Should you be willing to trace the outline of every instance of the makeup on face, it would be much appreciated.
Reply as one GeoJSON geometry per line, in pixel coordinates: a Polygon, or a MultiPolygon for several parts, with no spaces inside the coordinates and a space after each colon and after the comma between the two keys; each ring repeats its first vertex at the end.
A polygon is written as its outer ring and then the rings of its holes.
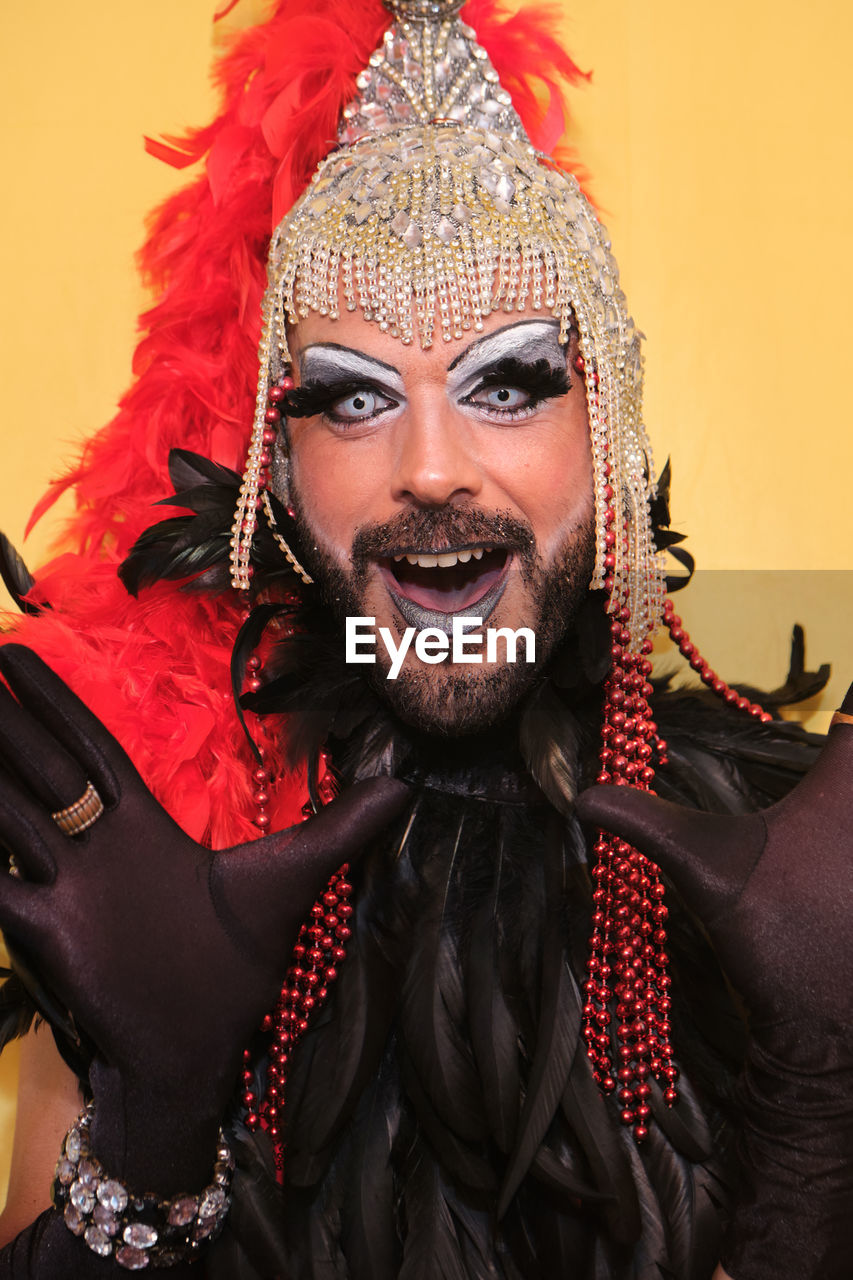
{"type": "Polygon", "coordinates": [[[490,375],[493,369],[509,358],[523,365],[537,365],[544,360],[551,371],[565,373],[566,349],[559,342],[559,326],[557,321],[545,320],[528,320],[511,324],[475,340],[451,362],[448,368],[448,394],[464,398],[477,382],[490,375]]]}
{"type": "MultiPolygon", "coordinates": [[[[544,402],[565,394],[569,389],[564,348],[559,344],[559,326],[555,320],[532,320],[513,323],[473,341],[446,369],[445,392],[461,408],[483,413],[496,420],[508,421],[529,416],[544,402]]],[[[290,392],[284,406],[289,417],[300,418],[323,414],[332,424],[343,428],[373,421],[406,402],[405,378],[396,367],[358,350],[332,343],[321,343],[307,346],[299,358],[300,385],[290,392]]]]}
{"type": "Polygon", "coordinates": [[[489,619],[503,595],[510,565],[513,559],[532,560],[534,541],[532,531],[521,522],[493,512],[465,508],[454,512],[440,509],[418,513],[413,526],[402,528],[400,520],[358,531],[354,540],[353,562],[363,570],[371,564],[377,565],[382,580],[399,614],[414,628],[436,627],[447,630],[453,615],[476,605],[478,616],[489,619]]]}
{"type": "MultiPolygon", "coordinates": [[[[446,508],[405,515],[408,527],[403,531],[404,515],[373,530],[377,536],[364,541],[364,529],[356,532],[352,553],[357,575],[362,577],[373,563],[395,608],[410,627],[437,627],[448,632],[454,615],[476,607],[478,615],[487,620],[495,611],[505,591],[511,566],[525,567],[536,541],[528,529],[508,535],[497,513],[446,508]]],[[[542,404],[565,395],[569,390],[566,347],[560,345],[558,322],[538,318],[516,321],[474,339],[444,367],[437,367],[436,353],[423,359],[431,364],[425,376],[467,417],[511,427],[517,419],[532,418],[542,404]]],[[[308,344],[297,357],[300,385],[289,394],[285,410],[297,419],[321,414],[333,431],[346,437],[348,427],[379,423],[383,414],[404,409],[422,369],[405,375],[396,366],[355,348],[330,341],[308,344]]]]}
{"type": "Polygon", "coordinates": [[[363,352],[333,343],[323,343],[310,346],[300,355],[299,364],[300,383],[289,392],[283,404],[288,417],[310,417],[320,413],[326,413],[339,401],[366,391],[385,400],[394,407],[406,398],[402,375],[394,367],[363,352]]]}

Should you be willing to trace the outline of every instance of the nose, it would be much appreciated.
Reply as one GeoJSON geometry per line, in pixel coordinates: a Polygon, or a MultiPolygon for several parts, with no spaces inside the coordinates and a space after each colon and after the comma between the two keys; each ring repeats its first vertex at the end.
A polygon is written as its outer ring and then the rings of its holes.
{"type": "Polygon", "coordinates": [[[430,397],[429,403],[419,404],[410,402],[405,418],[398,425],[398,443],[396,463],[392,480],[392,495],[395,501],[424,507],[444,505],[451,502],[470,499],[478,495],[482,487],[482,474],[463,420],[446,401],[430,397]]]}

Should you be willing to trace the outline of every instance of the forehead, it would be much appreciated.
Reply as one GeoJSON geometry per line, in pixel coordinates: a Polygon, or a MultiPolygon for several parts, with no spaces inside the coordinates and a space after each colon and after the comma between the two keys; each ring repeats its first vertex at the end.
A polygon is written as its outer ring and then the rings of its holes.
{"type": "Polygon", "coordinates": [[[479,330],[473,328],[448,342],[440,338],[425,350],[416,343],[406,344],[363,317],[361,312],[343,312],[335,319],[312,312],[290,330],[288,339],[296,373],[300,375],[304,364],[310,376],[312,364],[317,364],[318,349],[357,351],[383,363],[406,379],[423,376],[439,376],[464,367],[522,354],[528,359],[552,356],[559,348],[559,322],[543,311],[526,308],[522,311],[496,312],[484,317],[479,330]]]}

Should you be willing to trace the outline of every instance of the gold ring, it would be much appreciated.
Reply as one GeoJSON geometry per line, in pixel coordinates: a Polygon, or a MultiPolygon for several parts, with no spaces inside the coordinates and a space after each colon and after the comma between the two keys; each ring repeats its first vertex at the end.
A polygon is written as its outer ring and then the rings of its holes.
{"type": "Polygon", "coordinates": [[[51,814],[52,818],[63,833],[70,836],[78,835],[93,825],[103,813],[105,806],[93,784],[88,782],[85,792],[76,802],[69,806],[51,814]]]}
{"type": "Polygon", "coordinates": [[[837,709],[833,715],[830,724],[830,728],[834,727],[837,724],[853,724],[853,715],[847,714],[837,709]]]}

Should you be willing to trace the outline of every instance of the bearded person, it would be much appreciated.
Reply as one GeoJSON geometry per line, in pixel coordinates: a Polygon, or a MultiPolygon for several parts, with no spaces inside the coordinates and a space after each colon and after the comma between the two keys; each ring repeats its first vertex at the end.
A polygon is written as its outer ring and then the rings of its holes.
{"type": "Polygon", "coordinates": [[[286,1],[265,26],[240,38],[223,66],[226,108],[212,127],[186,140],[180,162],[208,156],[208,174],[161,211],[146,259],[163,292],[141,344],[139,381],[68,480],[78,499],[79,551],[33,580],[7,546],[3,573],[27,615],[1,653],[0,830],[10,869],[0,888],[0,919],[15,970],[2,989],[6,1038],[45,1018],[66,1066],[56,1067],[45,1030],[29,1039],[30,1088],[51,1076],[55,1105],[23,1109],[0,1277],[107,1277],[142,1268],[216,1277],[585,1277],[591,1280],[842,1278],[853,1255],[853,1080],[850,838],[846,813],[853,748],[853,696],[848,695],[823,748],[772,713],[815,687],[797,651],[787,687],[767,697],[729,687],[696,651],[667,597],[662,554],[681,540],[668,528],[667,472],[656,482],[641,416],[641,351],[605,233],[575,180],[536,148],[543,94],[576,69],[529,15],[512,18],[436,0],[318,6],[286,1]],[[652,635],[662,621],[706,688],[678,695],[650,683],[652,635]],[[52,1179],[45,1145],[58,1116],[67,1130],[52,1179]],[[243,475],[220,461],[243,453],[253,396],[256,408],[243,475]],[[179,512],[152,524],[153,501],[179,512]]]}

